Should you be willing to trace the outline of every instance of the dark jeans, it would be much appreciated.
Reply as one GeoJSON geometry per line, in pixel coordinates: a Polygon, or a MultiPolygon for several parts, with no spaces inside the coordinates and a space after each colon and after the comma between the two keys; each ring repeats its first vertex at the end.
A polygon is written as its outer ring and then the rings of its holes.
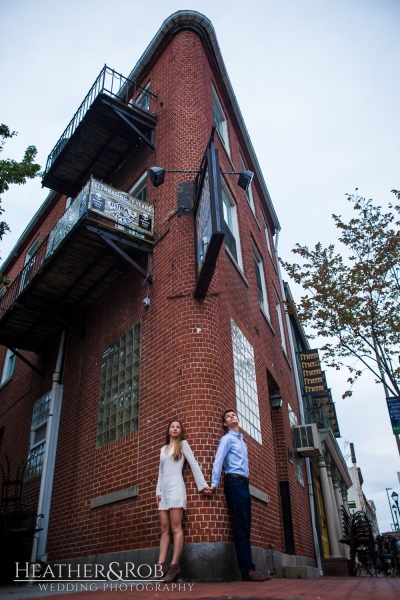
{"type": "Polygon", "coordinates": [[[251,547],[250,542],[251,518],[251,500],[248,482],[245,479],[225,477],[224,490],[227,502],[233,516],[234,538],[235,547],[239,569],[242,575],[246,575],[251,570],[255,570],[255,566],[252,561],[251,547]]]}

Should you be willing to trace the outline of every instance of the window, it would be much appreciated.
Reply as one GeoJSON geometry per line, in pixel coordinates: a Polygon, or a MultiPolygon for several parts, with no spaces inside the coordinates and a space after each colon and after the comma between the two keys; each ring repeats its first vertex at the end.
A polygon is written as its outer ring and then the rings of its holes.
{"type": "Polygon", "coordinates": [[[140,356],[141,327],[139,322],[122,336],[103,351],[102,357],[97,434],[97,447],[101,447],[138,429],[139,409],[140,356]]]}
{"type": "Polygon", "coordinates": [[[38,236],[26,253],[25,259],[24,266],[27,266],[29,262],[31,264],[23,272],[20,287],[20,292],[27,286],[31,279],[33,271],[35,261],[34,257],[38,249],[39,245],[39,238],[38,236]]]}
{"type": "Polygon", "coordinates": [[[146,179],[147,177],[147,172],[145,172],[133,186],[129,192],[129,194],[140,200],[145,201],[146,201],[146,197],[147,183],[146,179]]]}
{"type": "Polygon", "coordinates": [[[284,349],[285,353],[287,352],[286,345],[284,330],[281,304],[278,296],[275,290],[274,291],[275,299],[275,303],[278,321],[279,327],[280,337],[282,348],[284,349]]]}
{"type": "Polygon", "coordinates": [[[16,356],[12,350],[7,349],[5,357],[5,360],[2,373],[1,384],[5,383],[8,380],[12,377],[14,372],[16,360],[16,356]]]}
{"type": "Polygon", "coordinates": [[[242,429],[252,436],[257,442],[262,443],[258,398],[253,348],[231,317],[231,328],[233,356],[237,414],[240,420],[242,429]]]}
{"type": "Polygon", "coordinates": [[[264,217],[264,215],[262,218],[263,222],[263,226],[266,243],[268,251],[272,258],[273,254],[272,251],[270,238],[268,226],[264,217]]]}
{"type": "MultiPolygon", "coordinates": [[[[295,450],[293,453],[293,461],[295,472],[296,477],[300,484],[304,486],[303,465],[302,460],[299,454],[295,450]]],[[[292,428],[298,425],[298,421],[297,416],[293,409],[288,402],[288,407],[289,419],[290,427],[292,428]]],[[[293,443],[294,447],[295,445],[294,441],[293,443]]]]}
{"type": "Polygon", "coordinates": [[[237,207],[223,179],[222,180],[222,190],[223,210],[225,225],[225,244],[236,262],[242,269],[242,261],[240,245],[238,224],[237,215],[237,207]]]}
{"type": "Polygon", "coordinates": [[[31,429],[30,448],[28,456],[24,479],[26,480],[31,479],[41,474],[43,463],[43,458],[45,450],[47,425],[51,396],[51,392],[49,392],[34,403],[31,429]]]}
{"type": "Polygon", "coordinates": [[[221,138],[229,155],[229,145],[228,130],[227,119],[224,112],[213,85],[212,87],[213,103],[213,110],[214,120],[219,134],[221,138]]]}
{"type": "Polygon", "coordinates": [[[265,283],[265,279],[262,258],[253,243],[253,256],[255,269],[256,279],[258,294],[258,302],[261,309],[270,320],[270,316],[268,302],[267,293],[265,283]]]}
{"type": "Polygon", "coordinates": [[[150,106],[150,83],[149,81],[134,101],[134,104],[138,105],[145,109],[149,110],[150,106]]]}
{"type": "MultiPolygon", "coordinates": [[[[246,191],[246,199],[254,214],[255,216],[255,209],[253,196],[252,191],[252,185],[251,182],[246,191]]],[[[243,156],[240,156],[241,168],[242,171],[248,170],[246,166],[242,157],[243,156]]]]}

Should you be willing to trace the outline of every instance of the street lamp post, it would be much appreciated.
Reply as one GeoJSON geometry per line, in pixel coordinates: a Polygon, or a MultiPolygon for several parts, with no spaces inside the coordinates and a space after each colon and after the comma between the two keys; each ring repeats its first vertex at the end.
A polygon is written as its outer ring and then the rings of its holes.
{"type": "Polygon", "coordinates": [[[395,523],[394,517],[393,515],[393,511],[388,491],[393,489],[389,487],[390,488],[386,488],[387,496],[392,518],[393,524],[395,523]]]}
{"type": "Polygon", "coordinates": [[[394,526],[395,531],[399,531],[399,522],[397,512],[396,513],[397,508],[393,503],[392,507],[394,514],[395,519],[394,526]]]}
{"type": "Polygon", "coordinates": [[[392,506],[393,511],[396,518],[395,529],[397,531],[399,531],[399,521],[398,517],[400,514],[399,507],[398,496],[397,492],[393,491],[391,495],[392,499],[393,499],[394,503],[392,506]]]}

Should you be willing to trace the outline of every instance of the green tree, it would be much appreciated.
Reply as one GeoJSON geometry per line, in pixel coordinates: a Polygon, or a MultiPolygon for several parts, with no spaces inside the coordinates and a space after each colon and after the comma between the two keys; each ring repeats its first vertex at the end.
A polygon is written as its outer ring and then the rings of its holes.
{"type": "MultiPolygon", "coordinates": [[[[342,396],[350,396],[353,383],[366,370],[372,372],[377,383],[383,383],[387,394],[400,398],[400,370],[399,366],[400,344],[400,220],[400,205],[389,204],[389,211],[385,212],[371,200],[347,194],[348,201],[352,203],[357,215],[346,223],[337,215],[331,215],[340,233],[339,241],[344,245],[346,253],[336,252],[334,244],[325,247],[319,242],[313,249],[297,244],[292,251],[303,259],[302,265],[280,261],[290,277],[307,291],[296,309],[303,324],[313,330],[312,339],[319,336],[329,340],[322,348],[324,362],[338,370],[345,366],[350,370],[348,381],[350,387],[342,396]]],[[[399,201],[400,191],[392,190],[399,201]]],[[[296,310],[288,305],[288,311],[296,310]]]]}
{"type": "MultiPolygon", "coordinates": [[[[40,165],[34,162],[37,153],[36,146],[28,146],[21,162],[10,159],[4,159],[0,160],[0,216],[4,211],[1,205],[2,199],[1,197],[4,192],[8,191],[10,184],[25,184],[28,179],[32,179],[40,174],[40,165]]],[[[12,131],[5,124],[0,124],[0,154],[3,150],[6,140],[16,136],[18,132],[12,131]]],[[[5,221],[0,221],[0,242],[5,233],[11,230],[5,221]]],[[[4,280],[2,275],[0,280],[4,280]]]]}

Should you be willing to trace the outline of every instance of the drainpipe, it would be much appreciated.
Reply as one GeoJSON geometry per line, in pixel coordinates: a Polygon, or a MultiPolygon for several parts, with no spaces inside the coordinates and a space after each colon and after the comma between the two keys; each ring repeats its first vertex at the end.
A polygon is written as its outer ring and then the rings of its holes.
{"type": "MultiPolygon", "coordinates": [[[[320,575],[323,576],[320,549],[316,526],[314,492],[312,482],[312,476],[310,462],[310,457],[305,457],[307,480],[309,501],[313,535],[314,546],[317,564],[320,575]]],[[[288,313],[285,310],[285,317],[288,334],[291,355],[297,393],[301,420],[301,424],[305,424],[303,401],[300,383],[297,368],[297,362],[293,342],[290,321],[288,313]]],[[[276,231],[275,242],[274,248],[275,252],[275,258],[281,290],[282,298],[285,298],[283,283],[278,255],[279,230],[276,231]]]]}
{"type": "Polygon", "coordinates": [[[63,385],[59,383],[60,379],[62,362],[65,350],[65,344],[66,332],[62,331],[55,371],[53,375],[53,380],[47,425],[45,450],[43,458],[43,462],[37,514],[44,517],[37,516],[37,528],[43,528],[33,539],[31,558],[31,569],[37,560],[47,562],[46,546],[49,521],[56,453],[63,391],[63,385]]]}

